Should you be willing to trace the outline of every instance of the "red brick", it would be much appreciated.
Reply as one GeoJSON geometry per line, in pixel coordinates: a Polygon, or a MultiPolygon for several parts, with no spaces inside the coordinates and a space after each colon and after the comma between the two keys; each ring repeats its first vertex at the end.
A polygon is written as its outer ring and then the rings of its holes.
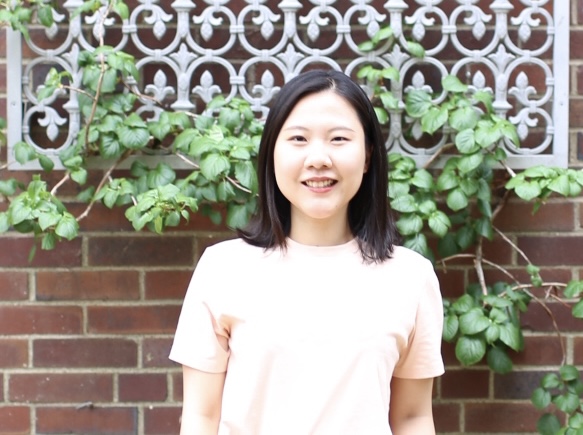
{"type": "Polygon", "coordinates": [[[9,339],[0,339],[0,367],[5,368],[9,368],[26,367],[28,364],[28,344],[27,340],[9,339]]]}
{"type": "Polygon", "coordinates": [[[182,372],[180,372],[172,375],[172,381],[174,393],[173,396],[173,400],[177,402],[181,402],[183,399],[183,381],[182,372]]]}
{"type": "Polygon", "coordinates": [[[168,395],[167,378],[165,374],[153,374],[144,373],[140,374],[119,374],[119,399],[124,402],[157,401],[165,401],[168,395]]]}
{"type": "Polygon", "coordinates": [[[537,212],[533,214],[533,204],[524,202],[510,202],[505,206],[497,217],[494,223],[501,231],[518,231],[522,232],[535,231],[547,232],[552,231],[573,231],[575,228],[575,205],[571,202],[549,202],[539,208],[537,212]]]}
{"type": "Polygon", "coordinates": [[[531,365],[535,366],[550,365],[560,365],[563,357],[560,339],[556,336],[526,336],[524,349],[518,353],[510,351],[509,355],[511,356],[512,360],[515,365],[531,365]]]}
{"type": "Polygon", "coordinates": [[[81,332],[82,322],[82,311],[80,307],[62,306],[0,306],[0,334],[8,335],[15,334],[72,334],[81,332]]]}
{"type": "Polygon", "coordinates": [[[105,434],[118,435],[133,434],[137,433],[137,409],[132,407],[88,407],[80,409],[65,407],[38,407],[36,411],[36,425],[38,433],[66,433],[89,434],[105,434]]]}
{"type": "Polygon", "coordinates": [[[467,369],[455,370],[451,369],[446,371],[441,380],[441,398],[446,399],[475,399],[479,398],[486,399],[489,395],[489,378],[490,374],[489,370],[465,370],[467,369]]]}
{"type": "Polygon", "coordinates": [[[529,403],[520,404],[518,403],[465,403],[465,432],[473,432],[481,434],[488,433],[513,433],[536,432],[536,423],[540,415],[536,408],[529,403]]]}
{"type": "Polygon", "coordinates": [[[30,411],[29,407],[23,406],[0,406],[0,423],[1,421],[0,433],[5,434],[20,435],[18,434],[26,435],[31,433],[31,426],[30,411]]]}
{"type": "Polygon", "coordinates": [[[438,433],[453,432],[461,432],[460,417],[461,413],[459,404],[441,403],[433,403],[433,414],[435,426],[438,433]]]}
{"type": "Polygon", "coordinates": [[[139,299],[139,275],[137,271],[120,270],[98,271],[76,270],[65,270],[63,271],[42,271],[36,273],[36,298],[41,301],[62,300],[134,300],[139,299]]]}
{"type": "Polygon", "coordinates": [[[449,343],[442,340],[442,345],[441,349],[444,362],[446,366],[459,366],[460,364],[455,355],[455,343],[449,343]]]}
{"type": "Polygon", "coordinates": [[[0,272],[0,300],[4,301],[21,300],[26,300],[28,297],[28,274],[21,272],[0,272]]]}
{"type": "Polygon", "coordinates": [[[88,307],[88,328],[91,333],[119,333],[140,334],[155,333],[153,334],[170,333],[174,333],[180,311],[180,305],[174,305],[170,306],[145,306],[123,307],[88,307]]]}
{"type": "MultiPolygon", "coordinates": [[[[121,207],[116,207],[110,209],[101,204],[95,204],[92,208],[88,216],[80,221],[80,232],[112,231],[119,232],[123,231],[135,232],[131,223],[125,216],[125,209],[121,207]]],[[[71,204],[68,208],[71,213],[77,216],[84,212],[87,204],[71,204]]]]}
{"type": "MultiPolygon", "coordinates": [[[[562,237],[560,236],[546,236],[536,237],[524,236],[518,238],[518,247],[523,250],[532,263],[541,266],[548,265],[565,266],[569,265],[576,266],[580,266],[583,259],[583,236],[562,237]]],[[[519,262],[524,265],[524,261],[520,257],[519,262]]]]}
{"type": "Polygon", "coordinates": [[[575,337],[574,340],[574,344],[573,359],[574,364],[581,365],[583,364],[583,337],[575,337]]]}
{"type": "Polygon", "coordinates": [[[84,403],[89,401],[96,402],[113,401],[113,379],[111,374],[78,373],[74,374],[65,374],[47,373],[45,374],[10,374],[8,385],[9,397],[11,401],[21,402],[46,403],[63,402],[67,403],[76,402],[84,403]]]}
{"type": "Polygon", "coordinates": [[[465,280],[466,272],[463,270],[447,268],[440,268],[436,269],[442,295],[445,298],[457,298],[462,296],[465,291],[465,280]]]}
{"type": "Polygon", "coordinates": [[[583,99],[578,97],[571,97],[569,101],[569,122],[570,128],[583,128],[583,99]]]}
{"type": "MultiPolygon", "coordinates": [[[[523,328],[541,332],[555,332],[550,315],[538,303],[531,303],[527,312],[522,315],[521,321],[523,328]]],[[[561,303],[551,302],[546,304],[557,324],[560,332],[583,331],[583,322],[579,319],[573,318],[570,305],[566,306],[561,303]]]]}
{"type": "Polygon", "coordinates": [[[191,266],[193,262],[193,242],[191,238],[187,237],[164,236],[148,235],[150,236],[118,237],[94,237],[89,240],[88,253],[89,264],[95,266],[191,266]]]}
{"type": "Polygon", "coordinates": [[[108,339],[76,338],[74,339],[41,339],[33,341],[33,366],[38,367],[73,367],[77,368],[88,367],[137,367],[137,345],[135,341],[123,339],[108,339]]]}
{"type": "Polygon", "coordinates": [[[532,371],[514,371],[504,375],[494,374],[494,397],[498,399],[516,399],[529,400],[535,388],[539,387],[540,381],[544,374],[544,372],[532,371]]]}
{"type": "Polygon", "coordinates": [[[177,434],[180,430],[180,425],[181,407],[149,407],[144,410],[144,431],[146,435],[172,435],[177,434]]]}
{"type": "Polygon", "coordinates": [[[569,33],[570,37],[570,59],[583,59],[583,49],[580,42],[583,37],[583,31],[574,29],[571,29],[569,33]]]}
{"type": "Polygon", "coordinates": [[[73,267],[81,265],[81,242],[80,237],[71,241],[62,241],[57,244],[55,249],[49,251],[43,250],[39,246],[33,259],[30,263],[28,258],[34,243],[33,239],[29,237],[15,237],[5,236],[0,238],[0,245],[2,248],[0,251],[0,267],[73,267]]]}
{"type": "Polygon", "coordinates": [[[213,245],[223,241],[235,238],[237,236],[233,233],[222,233],[218,234],[209,234],[205,236],[199,236],[197,239],[197,254],[196,259],[200,258],[206,248],[213,245]]]}
{"type": "Polygon", "coordinates": [[[181,271],[173,270],[165,270],[163,271],[158,271],[146,272],[145,279],[145,295],[146,299],[159,300],[164,299],[183,300],[192,274],[192,270],[181,271]]]}
{"type": "Polygon", "coordinates": [[[144,338],[142,346],[143,362],[143,367],[176,367],[176,363],[172,362],[168,357],[172,343],[172,338],[144,338]]]}

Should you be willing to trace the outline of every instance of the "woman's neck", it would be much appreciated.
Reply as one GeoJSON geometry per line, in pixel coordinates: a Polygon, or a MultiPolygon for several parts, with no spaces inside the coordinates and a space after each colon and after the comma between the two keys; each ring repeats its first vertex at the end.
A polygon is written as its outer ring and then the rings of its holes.
{"type": "Polygon", "coordinates": [[[292,216],[291,228],[289,237],[293,240],[304,245],[321,246],[331,246],[340,245],[348,242],[354,238],[353,234],[350,230],[347,219],[337,220],[304,219],[292,216]]]}

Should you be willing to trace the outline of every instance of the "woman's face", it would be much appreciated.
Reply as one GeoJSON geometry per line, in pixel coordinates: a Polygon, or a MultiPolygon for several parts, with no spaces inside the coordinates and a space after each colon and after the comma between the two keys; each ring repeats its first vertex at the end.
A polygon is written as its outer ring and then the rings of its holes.
{"type": "Polygon", "coordinates": [[[362,182],[363,176],[368,167],[368,155],[363,128],[356,111],[345,99],[332,91],[324,91],[303,97],[293,109],[284,123],[276,140],[274,151],[274,163],[275,179],[280,190],[291,204],[291,217],[292,231],[296,230],[298,225],[317,223],[343,221],[348,226],[347,215],[349,202],[356,194],[362,182]]]}

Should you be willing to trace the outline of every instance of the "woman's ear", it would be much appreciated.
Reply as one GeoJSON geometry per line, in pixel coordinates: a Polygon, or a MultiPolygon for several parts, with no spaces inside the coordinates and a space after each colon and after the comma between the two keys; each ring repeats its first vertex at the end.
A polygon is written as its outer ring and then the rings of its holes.
{"type": "Polygon", "coordinates": [[[372,151],[371,147],[367,145],[366,148],[365,162],[364,169],[363,173],[367,173],[367,172],[369,168],[370,160],[372,151]]]}

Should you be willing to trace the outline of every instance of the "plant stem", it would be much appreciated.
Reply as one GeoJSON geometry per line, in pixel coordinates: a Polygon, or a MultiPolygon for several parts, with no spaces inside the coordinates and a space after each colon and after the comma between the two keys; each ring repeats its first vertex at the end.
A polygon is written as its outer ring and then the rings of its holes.
{"type": "Polygon", "coordinates": [[[449,143],[445,144],[434,153],[423,166],[423,169],[428,169],[436,159],[437,159],[447,150],[455,146],[455,144],[453,143],[449,143]]]}
{"type": "Polygon", "coordinates": [[[507,243],[511,245],[514,250],[519,253],[526,262],[531,265],[532,263],[523,251],[514,243],[501,231],[497,228],[493,226],[493,228],[507,243]]]}
{"type": "Polygon", "coordinates": [[[70,179],[70,174],[71,173],[67,172],[64,177],[62,177],[60,181],[54,186],[50,193],[53,196],[55,196],[57,191],[64,183],[70,179]]]}
{"type": "Polygon", "coordinates": [[[476,251],[476,256],[474,260],[474,266],[477,274],[478,280],[484,296],[488,296],[488,291],[484,275],[483,267],[482,263],[483,259],[482,249],[483,243],[483,239],[484,238],[480,237],[478,243],[476,251]]]}

